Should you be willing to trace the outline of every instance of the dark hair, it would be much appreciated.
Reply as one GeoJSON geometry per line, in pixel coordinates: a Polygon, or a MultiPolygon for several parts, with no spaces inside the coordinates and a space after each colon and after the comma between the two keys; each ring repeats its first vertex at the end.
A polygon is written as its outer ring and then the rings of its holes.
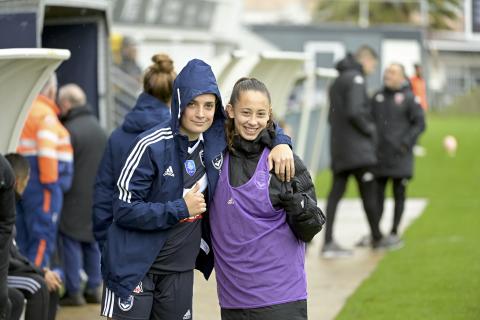
{"type": "Polygon", "coordinates": [[[378,60],[378,55],[375,50],[371,47],[367,45],[362,45],[362,46],[358,48],[355,54],[355,57],[358,59],[367,55],[377,60],[378,60]]]}
{"type": "Polygon", "coordinates": [[[10,164],[13,170],[16,177],[20,177],[22,178],[26,177],[29,173],[30,169],[30,165],[27,159],[23,156],[17,153],[10,153],[6,155],[5,156],[5,157],[10,164]]]}
{"type": "Polygon", "coordinates": [[[173,62],[169,56],[165,54],[157,54],[152,57],[153,64],[148,67],[143,77],[143,82],[144,92],[145,92],[155,97],[166,104],[170,101],[173,91],[173,82],[176,77],[176,73],[174,70],[173,62]]]}
{"type": "MultiPolygon", "coordinates": [[[[270,105],[271,103],[271,97],[269,92],[265,84],[256,78],[243,77],[236,81],[234,86],[230,98],[229,103],[233,108],[237,104],[240,99],[241,93],[247,91],[257,91],[263,93],[267,98],[270,105]]],[[[231,152],[234,148],[233,147],[233,139],[236,134],[235,129],[234,119],[227,117],[225,125],[225,129],[228,147],[231,152]]],[[[271,112],[267,125],[267,128],[273,128],[273,117],[271,112]]]]}

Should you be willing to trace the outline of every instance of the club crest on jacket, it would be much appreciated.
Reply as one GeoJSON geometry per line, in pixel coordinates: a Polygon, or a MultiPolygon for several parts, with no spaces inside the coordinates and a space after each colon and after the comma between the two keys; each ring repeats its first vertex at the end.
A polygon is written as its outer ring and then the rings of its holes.
{"type": "Polygon", "coordinates": [[[212,163],[215,169],[220,170],[223,164],[223,153],[221,153],[215,157],[212,161],[212,163]]]}

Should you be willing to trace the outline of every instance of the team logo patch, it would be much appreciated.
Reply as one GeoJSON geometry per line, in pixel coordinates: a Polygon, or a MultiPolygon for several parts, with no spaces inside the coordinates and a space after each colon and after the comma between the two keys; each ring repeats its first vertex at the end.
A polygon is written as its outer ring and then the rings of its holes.
{"type": "Polygon", "coordinates": [[[356,75],[353,80],[355,82],[353,83],[359,84],[363,84],[364,82],[364,78],[360,75],[356,75]]]}
{"type": "Polygon", "coordinates": [[[189,308],[185,314],[182,319],[184,320],[188,320],[192,318],[192,315],[190,310],[189,308]]]}
{"type": "Polygon", "coordinates": [[[223,154],[221,153],[215,157],[212,161],[212,163],[215,169],[220,170],[223,164],[223,154]]]}
{"type": "Polygon", "coordinates": [[[188,175],[193,176],[195,174],[196,170],[196,168],[194,160],[186,160],[185,163],[185,168],[188,175]]]}
{"type": "Polygon", "coordinates": [[[256,185],[258,189],[262,190],[267,188],[269,183],[270,178],[270,174],[267,172],[261,171],[257,173],[255,177],[255,185],[256,185]]]}
{"type": "Polygon", "coordinates": [[[137,294],[142,293],[143,293],[143,286],[141,281],[137,286],[133,291],[133,292],[137,294]]]}
{"type": "Polygon", "coordinates": [[[394,100],[397,105],[401,105],[403,102],[405,98],[404,94],[402,93],[396,93],[394,96],[394,100]]]}
{"type": "Polygon", "coordinates": [[[118,298],[118,305],[121,311],[126,312],[132,309],[134,302],[134,298],[131,294],[128,298],[118,298]]]}
{"type": "Polygon", "coordinates": [[[169,166],[165,171],[163,174],[163,176],[168,176],[173,177],[175,176],[173,170],[172,166],[169,166]]]}

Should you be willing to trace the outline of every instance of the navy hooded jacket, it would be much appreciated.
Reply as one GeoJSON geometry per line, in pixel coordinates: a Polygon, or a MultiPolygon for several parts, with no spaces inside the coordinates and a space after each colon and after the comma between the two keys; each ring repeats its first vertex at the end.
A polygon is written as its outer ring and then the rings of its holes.
{"type": "Polygon", "coordinates": [[[99,244],[101,251],[107,236],[107,230],[113,220],[113,212],[112,203],[113,195],[116,184],[122,165],[122,158],[126,155],[135,139],[141,133],[155,126],[170,119],[170,108],[165,104],[156,98],[146,93],[141,93],[138,98],[134,107],[125,117],[123,124],[115,130],[114,130],[109,139],[97,172],[95,186],[93,210],[93,229],[95,237],[99,244]]]}
{"type": "MultiPolygon", "coordinates": [[[[208,93],[216,95],[216,109],[212,126],[203,134],[204,144],[204,160],[207,176],[210,202],[216,187],[226,148],[224,125],[225,115],[215,77],[209,65],[196,59],[189,62],[179,74],[174,83],[171,113],[171,120],[158,125],[138,136],[129,153],[123,160],[123,165],[115,190],[113,201],[113,222],[109,228],[107,238],[103,250],[103,264],[102,273],[107,287],[120,297],[127,297],[143,278],[152,265],[167,239],[167,230],[189,215],[183,196],[183,165],[188,154],[188,138],[179,132],[179,118],[186,105],[197,96],[208,93]]],[[[213,267],[212,259],[207,260],[211,262],[204,268],[197,266],[208,279],[213,267]]],[[[279,132],[279,138],[276,143],[290,144],[290,139],[279,132]]],[[[213,251],[209,249],[209,257],[212,258],[213,251]]]]}

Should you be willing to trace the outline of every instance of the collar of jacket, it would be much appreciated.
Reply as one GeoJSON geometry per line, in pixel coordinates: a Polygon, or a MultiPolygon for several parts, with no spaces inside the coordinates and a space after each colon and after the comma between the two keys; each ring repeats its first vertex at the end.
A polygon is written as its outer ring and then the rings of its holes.
{"type": "Polygon", "coordinates": [[[41,101],[43,103],[53,110],[57,115],[58,117],[60,114],[60,110],[56,103],[54,101],[47,97],[41,94],[39,96],[38,94],[37,100],[41,101]]]}
{"type": "Polygon", "coordinates": [[[275,131],[270,129],[264,128],[257,137],[257,138],[252,141],[244,140],[240,135],[236,134],[233,140],[233,147],[232,154],[237,157],[252,158],[258,157],[258,155],[262,153],[264,148],[266,147],[271,149],[273,145],[273,141],[275,137],[275,131]]]}
{"type": "Polygon", "coordinates": [[[65,115],[61,116],[61,121],[63,122],[68,121],[80,116],[89,115],[93,115],[91,111],[88,106],[84,105],[84,106],[75,107],[70,109],[65,115]]]}

